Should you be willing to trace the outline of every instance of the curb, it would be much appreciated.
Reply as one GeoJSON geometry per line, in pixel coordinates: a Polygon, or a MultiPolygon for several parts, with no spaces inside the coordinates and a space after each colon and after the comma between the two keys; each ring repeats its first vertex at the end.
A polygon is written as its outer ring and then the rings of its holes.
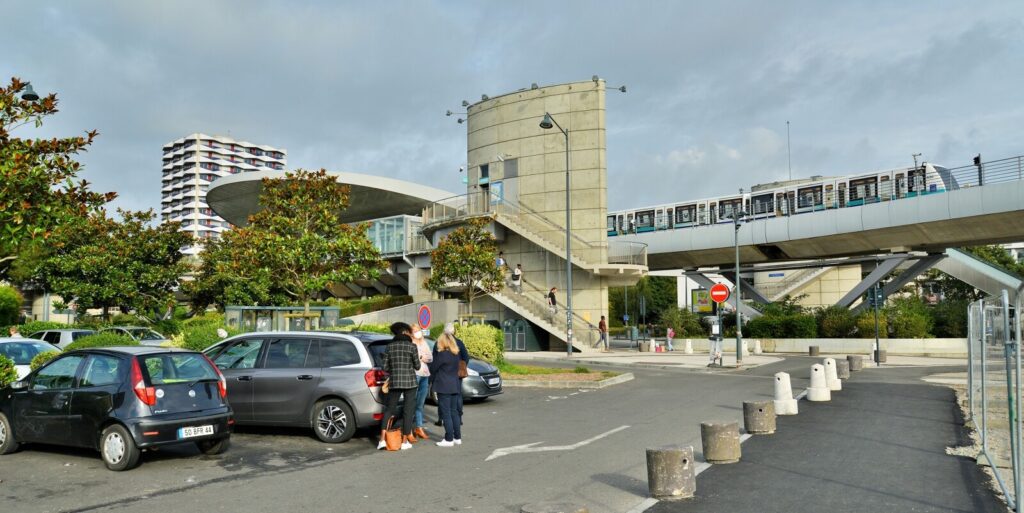
{"type": "Polygon", "coordinates": [[[559,363],[569,363],[597,365],[616,367],[635,367],[651,369],[672,369],[703,370],[716,373],[723,372],[739,372],[778,362],[774,362],[752,366],[746,365],[738,369],[732,367],[718,368],[708,368],[704,366],[685,364],[651,363],[633,362],[617,362],[587,359],[568,359],[564,358],[558,359],[530,357],[514,357],[510,358],[506,357],[509,362],[536,362],[559,363]]]}
{"type": "Polygon", "coordinates": [[[503,379],[503,386],[507,388],[512,387],[562,388],[569,389],[599,389],[633,380],[635,376],[631,373],[623,373],[621,375],[598,381],[565,381],[515,380],[503,379]]]}

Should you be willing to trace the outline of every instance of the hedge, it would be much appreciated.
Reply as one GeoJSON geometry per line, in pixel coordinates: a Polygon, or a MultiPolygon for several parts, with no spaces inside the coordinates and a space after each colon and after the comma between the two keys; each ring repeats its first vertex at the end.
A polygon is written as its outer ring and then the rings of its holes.
{"type": "MultiPolygon", "coordinates": [[[[875,318],[873,312],[860,314],[855,320],[857,328],[857,336],[860,338],[875,338],[875,318]]],[[[880,313],[878,319],[879,331],[879,338],[888,338],[887,320],[884,314],[880,313]]]]}
{"type": "MultiPolygon", "coordinates": [[[[13,326],[17,326],[20,334],[25,337],[37,332],[45,330],[58,329],[64,329],[71,328],[71,326],[66,324],[48,321],[30,321],[20,325],[11,325],[13,326]]],[[[2,336],[8,336],[10,326],[4,326],[2,329],[2,336]]]]}
{"type": "Polygon", "coordinates": [[[19,319],[21,307],[23,302],[23,298],[17,290],[9,286],[0,286],[0,325],[9,325],[17,323],[19,319]]]}
{"type": "Polygon", "coordinates": [[[817,338],[817,321],[813,316],[806,314],[793,314],[791,315],[765,315],[748,321],[745,326],[746,335],[755,338],[817,338]]]}
{"type": "Polygon", "coordinates": [[[129,337],[108,332],[89,335],[81,338],[69,345],[64,350],[65,352],[87,348],[119,346],[136,346],[140,343],[129,337]]]}
{"type": "Polygon", "coordinates": [[[30,365],[30,369],[34,371],[42,366],[57,356],[62,353],[55,351],[45,351],[38,354],[31,360],[30,365]]]}
{"type": "Polygon", "coordinates": [[[202,351],[225,338],[240,334],[241,330],[231,327],[208,323],[196,323],[192,325],[184,327],[180,333],[172,338],[172,345],[197,351],[202,351]],[[227,337],[222,338],[217,332],[221,329],[227,332],[227,337]]]}
{"type": "Polygon", "coordinates": [[[493,364],[503,362],[504,342],[504,335],[500,329],[486,324],[475,324],[473,325],[456,325],[455,330],[456,337],[462,340],[470,354],[475,357],[493,364]]]}
{"type": "Polygon", "coordinates": [[[18,378],[15,363],[13,360],[3,355],[0,355],[0,388],[5,387],[11,383],[15,382],[18,378]]]}
{"type": "Polygon", "coordinates": [[[829,306],[831,307],[819,309],[816,313],[818,328],[818,336],[825,338],[845,338],[854,334],[857,328],[856,322],[854,316],[848,309],[836,306],[829,306]]]}

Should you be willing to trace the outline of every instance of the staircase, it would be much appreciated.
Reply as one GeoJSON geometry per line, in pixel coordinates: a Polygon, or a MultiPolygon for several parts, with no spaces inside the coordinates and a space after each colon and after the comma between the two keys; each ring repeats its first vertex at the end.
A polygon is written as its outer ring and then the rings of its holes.
{"type": "MultiPolygon", "coordinates": [[[[559,305],[558,311],[552,320],[545,296],[546,292],[524,279],[523,284],[523,294],[516,294],[511,287],[506,287],[497,292],[488,293],[497,301],[532,323],[540,327],[560,340],[566,343],[565,314],[565,305],[559,305]]],[[[572,343],[575,349],[581,352],[589,352],[594,350],[593,345],[598,341],[596,324],[590,323],[574,312],[573,317],[573,339],[572,343]]]]}
{"type": "Polygon", "coordinates": [[[772,302],[778,301],[808,283],[835,268],[830,266],[821,268],[803,269],[778,282],[758,287],[758,291],[760,292],[772,302]]]}

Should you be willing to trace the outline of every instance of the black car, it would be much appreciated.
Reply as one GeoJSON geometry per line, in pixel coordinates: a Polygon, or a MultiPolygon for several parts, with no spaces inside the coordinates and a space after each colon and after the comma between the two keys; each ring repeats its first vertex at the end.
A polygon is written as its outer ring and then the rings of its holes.
{"type": "Polygon", "coordinates": [[[233,414],[226,400],[226,380],[214,365],[201,353],[180,349],[137,346],[84,349],[62,354],[28,376],[0,390],[0,454],[8,454],[17,450],[22,443],[30,442],[96,448],[108,469],[118,471],[131,469],[139,463],[141,451],[158,446],[193,442],[204,454],[218,454],[228,449],[233,423],[233,414]]]}

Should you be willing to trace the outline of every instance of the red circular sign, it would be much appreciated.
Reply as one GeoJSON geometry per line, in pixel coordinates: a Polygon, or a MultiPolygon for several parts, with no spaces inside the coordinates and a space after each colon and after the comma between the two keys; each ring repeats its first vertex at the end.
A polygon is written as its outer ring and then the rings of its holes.
{"type": "Polygon", "coordinates": [[[417,319],[422,329],[429,329],[432,318],[431,312],[430,308],[426,305],[422,305],[418,311],[417,319]]]}
{"type": "Polygon", "coordinates": [[[720,283],[713,286],[710,290],[710,296],[713,301],[720,303],[727,301],[730,295],[730,289],[725,285],[720,283]]]}

